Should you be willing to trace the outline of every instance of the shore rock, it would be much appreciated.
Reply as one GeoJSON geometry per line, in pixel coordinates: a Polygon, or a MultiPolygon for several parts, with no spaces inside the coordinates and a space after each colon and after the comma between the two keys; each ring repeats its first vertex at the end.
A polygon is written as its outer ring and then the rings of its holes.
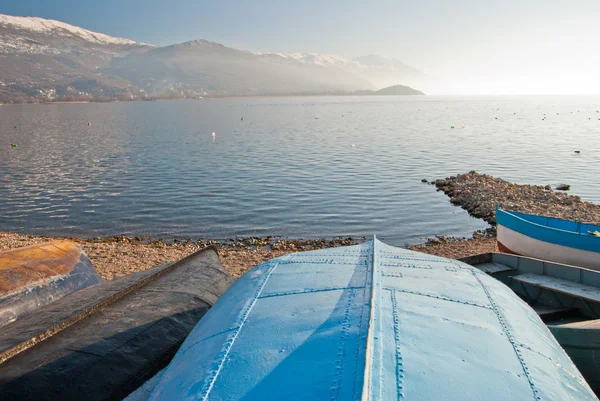
{"type": "Polygon", "coordinates": [[[490,224],[495,224],[495,205],[507,210],[536,214],[600,225],[600,206],[592,203],[583,201],[577,196],[554,192],[548,186],[534,185],[521,185],[506,181],[492,176],[472,171],[466,174],[461,174],[444,179],[439,179],[435,181],[437,189],[444,192],[449,197],[452,204],[459,206],[468,211],[471,216],[483,219],[490,224]]]}

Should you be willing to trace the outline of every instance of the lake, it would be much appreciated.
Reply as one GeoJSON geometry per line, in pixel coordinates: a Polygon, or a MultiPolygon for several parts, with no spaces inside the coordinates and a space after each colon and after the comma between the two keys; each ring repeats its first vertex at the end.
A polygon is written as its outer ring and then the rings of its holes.
{"type": "Polygon", "coordinates": [[[600,96],[531,97],[424,97],[315,97],[208,99],[175,101],[37,105],[7,105],[0,107],[0,230],[21,233],[90,237],[118,235],[186,238],[225,239],[234,236],[281,236],[293,238],[378,235],[394,246],[420,242],[434,234],[464,236],[488,225],[449,203],[448,197],[420,180],[441,178],[474,170],[520,183],[543,184],[569,183],[573,193],[595,203],[600,202],[600,96]]]}

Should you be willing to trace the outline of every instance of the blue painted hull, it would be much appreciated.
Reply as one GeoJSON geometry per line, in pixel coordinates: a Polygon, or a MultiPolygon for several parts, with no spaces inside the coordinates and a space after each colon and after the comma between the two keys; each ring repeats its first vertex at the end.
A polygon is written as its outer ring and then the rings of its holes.
{"type": "Polygon", "coordinates": [[[186,340],[150,395],[149,400],[402,400],[597,400],[586,382],[534,311],[504,285],[475,268],[460,262],[391,247],[375,240],[360,245],[286,255],[258,266],[237,280],[204,317],[186,340]]]}
{"type": "Polygon", "coordinates": [[[507,211],[497,208],[496,213],[498,247],[502,252],[509,253],[594,269],[600,271],[600,236],[591,235],[591,233],[600,232],[600,226],[596,226],[577,222],[529,214],[507,211]]]}

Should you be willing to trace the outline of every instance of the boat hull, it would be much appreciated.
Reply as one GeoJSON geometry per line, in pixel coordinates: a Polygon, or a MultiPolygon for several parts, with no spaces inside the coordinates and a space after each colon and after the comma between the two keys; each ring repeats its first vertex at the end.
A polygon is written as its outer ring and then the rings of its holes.
{"type": "Polygon", "coordinates": [[[504,285],[476,268],[460,262],[392,247],[375,240],[355,246],[314,251],[283,256],[256,267],[237,280],[196,326],[158,382],[148,400],[304,400],[395,401],[401,399],[449,401],[502,400],[597,400],[591,389],[535,312],[504,285]]]}
{"type": "Polygon", "coordinates": [[[562,245],[543,241],[526,235],[499,224],[497,225],[497,237],[498,247],[501,252],[541,259],[569,265],[578,266],[600,271],[600,253],[569,247],[562,245]]]}
{"type": "Polygon", "coordinates": [[[600,392],[600,378],[598,374],[600,371],[600,327],[583,327],[579,328],[569,327],[563,327],[560,325],[548,325],[548,327],[559,343],[562,346],[591,386],[597,393],[600,392]]]}
{"type": "Polygon", "coordinates": [[[496,208],[497,237],[498,247],[501,252],[536,258],[600,271],[600,237],[588,234],[599,231],[600,227],[572,221],[516,212],[511,212],[496,208]]]}
{"type": "Polygon", "coordinates": [[[51,303],[71,293],[95,284],[100,283],[101,279],[82,249],[74,243],[66,241],[56,241],[15,249],[0,253],[0,328],[43,306],[51,303]]]}
{"type": "Polygon", "coordinates": [[[595,392],[600,394],[600,324],[600,299],[598,295],[600,284],[600,272],[538,259],[501,253],[488,253],[464,258],[461,260],[480,269],[509,287],[536,310],[558,342],[567,353],[595,392]],[[529,277],[523,281],[522,277],[529,277]]]}
{"type": "Polygon", "coordinates": [[[233,280],[220,263],[216,250],[210,246],[178,261],[103,282],[68,295],[0,329],[0,400],[95,401],[111,401],[123,399],[158,371],[166,366],[192,329],[233,280]]]}

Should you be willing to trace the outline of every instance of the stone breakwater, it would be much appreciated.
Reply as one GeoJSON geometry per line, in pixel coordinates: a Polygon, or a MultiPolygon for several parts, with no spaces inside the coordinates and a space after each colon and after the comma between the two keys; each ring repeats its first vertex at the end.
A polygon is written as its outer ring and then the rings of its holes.
{"type": "Polygon", "coordinates": [[[553,191],[549,185],[521,185],[474,171],[468,173],[437,180],[431,183],[436,186],[438,191],[442,191],[449,197],[452,204],[457,205],[468,211],[471,216],[483,219],[490,224],[495,224],[495,204],[506,210],[535,214],[587,223],[600,225],[600,206],[580,199],[580,197],[553,191]]]}

